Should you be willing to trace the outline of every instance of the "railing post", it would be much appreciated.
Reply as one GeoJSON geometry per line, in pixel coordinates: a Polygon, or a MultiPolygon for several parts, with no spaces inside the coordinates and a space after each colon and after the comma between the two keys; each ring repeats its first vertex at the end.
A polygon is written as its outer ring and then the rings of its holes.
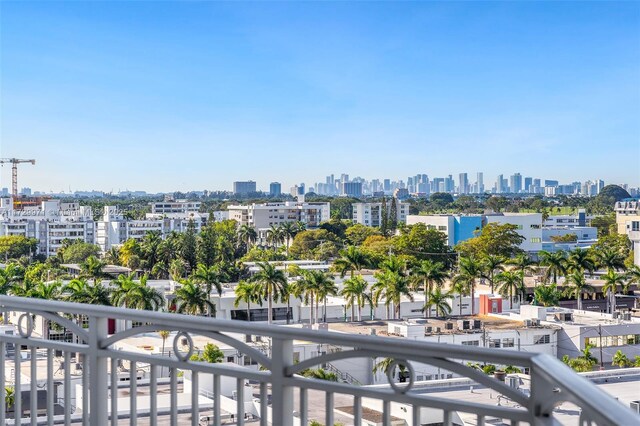
{"type": "Polygon", "coordinates": [[[538,426],[549,425],[554,424],[553,417],[553,410],[556,399],[555,389],[555,385],[547,380],[545,376],[539,374],[538,366],[532,365],[530,369],[531,386],[530,391],[530,403],[529,412],[533,416],[531,425],[538,426]]]}
{"type": "MultiPolygon", "coordinates": [[[[103,340],[108,334],[108,321],[106,318],[91,316],[89,319],[89,340],[88,350],[89,370],[89,389],[90,405],[89,414],[90,424],[100,426],[106,425],[108,420],[108,360],[98,355],[98,351],[103,340]]],[[[87,374],[86,370],[83,374],[87,374]]]]}
{"type": "Polygon", "coordinates": [[[271,424],[285,426],[293,426],[293,388],[284,384],[285,372],[286,368],[293,365],[293,341],[277,338],[273,338],[272,343],[272,419],[271,424]]]}

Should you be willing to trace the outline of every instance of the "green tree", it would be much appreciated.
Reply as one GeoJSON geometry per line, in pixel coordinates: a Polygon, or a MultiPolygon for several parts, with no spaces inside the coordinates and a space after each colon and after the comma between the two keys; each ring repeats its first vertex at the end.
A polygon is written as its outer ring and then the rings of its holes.
{"type": "Polygon", "coordinates": [[[94,244],[86,243],[78,239],[77,241],[65,248],[62,255],[64,263],[77,263],[79,264],[84,262],[90,257],[97,257],[99,253],[99,247],[94,244]]]}
{"type": "Polygon", "coordinates": [[[468,293],[471,297],[471,313],[475,312],[475,304],[474,300],[476,281],[482,274],[482,267],[481,263],[473,257],[461,257],[459,261],[458,272],[453,276],[452,283],[455,286],[463,286],[468,289],[468,293]]]}
{"type": "Polygon", "coordinates": [[[400,304],[403,296],[407,298],[412,302],[414,300],[409,283],[408,278],[403,274],[397,270],[385,268],[373,274],[377,281],[373,286],[374,297],[373,299],[376,306],[379,300],[383,299],[387,308],[387,316],[389,316],[389,310],[390,306],[394,306],[394,318],[400,318],[400,304]]]}
{"type": "Polygon", "coordinates": [[[541,260],[540,264],[546,267],[543,277],[544,282],[549,282],[550,278],[553,278],[552,282],[555,285],[559,276],[564,276],[567,271],[567,259],[566,252],[562,251],[553,252],[539,251],[539,256],[541,260]]]}
{"type": "Polygon", "coordinates": [[[253,282],[244,281],[240,281],[234,290],[235,295],[234,306],[238,307],[241,301],[247,304],[247,321],[251,321],[251,303],[256,303],[262,305],[261,288],[260,284],[253,282]]]}
{"type": "Polygon", "coordinates": [[[164,305],[164,298],[159,291],[151,287],[147,286],[147,276],[145,275],[137,282],[132,274],[128,276],[121,274],[113,283],[115,287],[112,293],[112,304],[115,306],[122,306],[133,309],[149,310],[156,311],[161,309],[164,305]]]}
{"type": "Polygon", "coordinates": [[[537,286],[534,290],[534,298],[536,303],[543,306],[548,307],[557,306],[559,302],[561,294],[557,288],[556,284],[552,283],[550,284],[542,284],[537,286]]]}
{"type": "Polygon", "coordinates": [[[498,284],[498,289],[502,295],[509,297],[511,308],[513,308],[514,296],[519,292],[522,281],[522,276],[520,271],[503,271],[496,276],[496,281],[498,284]]]}
{"type": "MultiPolygon", "coordinates": [[[[430,295],[432,292],[434,284],[438,287],[441,287],[449,276],[449,274],[445,269],[444,264],[427,259],[420,262],[411,270],[412,281],[417,285],[422,284],[425,297],[425,303],[428,304],[430,295]]],[[[430,310],[428,308],[425,312],[425,317],[429,317],[430,310]]]]}
{"type": "Polygon", "coordinates": [[[355,305],[358,304],[358,321],[362,321],[362,307],[365,303],[374,304],[368,292],[368,283],[363,277],[358,275],[344,281],[342,290],[340,291],[340,295],[344,297],[346,302],[346,309],[351,308],[351,321],[355,321],[355,305]]]}
{"type": "Polygon", "coordinates": [[[174,301],[176,306],[176,313],[194,315],[215,315],[216,309],[214,304],[210,301],[209,296],[203,288],[190,279],[182,280],[180,287],[175,290],[175,297],[174,301]]]}
{"type": "Polygon", "coordinates": [[[609,302],[609,312],[611,313],[615,312],[616,308],[616,303],[615,294],[620,290],[626,285],[626,278],[624,274],[620,274],[616,272],[612,269],[608,269],[607,273],[602,276],[601,279],[604,280],[604,284],[602,288],[602,291],[607,293],[607,297],[609,302]]]}
{"type": "Polygon", "coordinates": [[[612,359],[612,366],[616,366],[622,368],[627,367],[631,365],[631,362],[626,355],[620,350],[618,350],[614,355],[612,359]]]}
{"type": "Polygon", "coordinates": [[[394,253],[404,255],[412,256],[420,260],[430,259],[434,261],[438,261],[449,267],[453,257],[450,249],[448,245],[448,240],[447,235],[437,230],[429,228],[424,223],[417,223],[400,229],[400,234],[392,239],[393,243],[394,253]]]}
{"type": "Polygon", "coordinates": [[[211,292],[214,286],[219,296],[221,296],[223,291],[221,282],[225,279],[224,274],[217,265],[207,267],[205,264],[198,264],[197,268],[192,275],[193,280],[197,283],[204,284],[206,292],[207,300],[211,303],[211,292]]]}
{"type": "Polygon", "coordinates": [[[111,305],[111,289],[103,285],[99,282],[94,282],[93,284],[89,284],[85,279],[73,279],[66,284],[62,289],[62,292],[66,300],[77,303],[82,303],[94,305],[109,306],[111,305]]]}
{"type": "Polygon", "coordinates": [[[593,273],[596,268],[595,262],[592,257],[590,252],[584,249],[576,248],[575,250],[571,251],[568,257],[567,262],[567,272],[573,272],[577,271],[582,273],[586,272],[593,273]]]}
{"type": "Polygon", "coordinates": [[[490,286],[490,290],[492,294],[494,291],[494,286],[495,276],[496,272],[501,272],[505,270],[504,265],[506,261],[504,257],[496,255],[488,255],[481,260],[482,278],[488,279],[490,286]]]}
{"type": "Polygon", "coordinates": [[[333,267],[340,273],[343,278],[348,272],[351,278],[354,278],[354,273],[358,273],[363,269],[370,266],[370,260],[366,254],[357,247],[353,246],[350,246],[339,252],[340,257],[334,261],[333,267]]]}
{"type": "Polygon", "coordinates": [[[256,230],[252,227],[246,224],[244,224],[238,228],[238,238],[240,242],[246,245],[248,251],[251,246],[257,241],[258,236],[256,230]]]}
{"type": "Polygon", "coordinates": [[[535,270],[537,263],[531,260],[527,254],[522,253],[511,259],[507,262],[515,267],[515,269],[520,272],[521,280],[520,287],[521,291],[520,296],[522,301],[525,295],[526,288],[524,278],[526,274],[535,270]]]}
{"type": "Polygon", "coordinates": [[[273,321],[273,299],[283,293],[287,286],[287,280],[283,271],[279,270],[272,264],[264,262],[257,264],[258,268],[258,272],[252,277],[253,282],[259,283],[261,287],[262,298],[268,300],[268,322],[270,325],[273,321]]]}
{"type": "Polygon", "coordinates": [[[523,251],[518,247],[526,239],[516,232],[518,226],[511,224],[505,224],[489,223],[481,229],[480,235],[462,242],[456,245],[455,249],[461,256],[481,258],[491,255],[501,256],[507,258],[512,258],[523,251]]]}
{"type": "Polygon", "coordinates": [[[316,320],[318,320],[318,316],[317,312],[320,301],[324,300],[324,308],[323,321],[326,321],[326,298],[330,295],[336,295],[338,290],[334,282],[333,275],[317,270],[310,270],[303,273],[303,282],[307,283],[308,287],[313,289],[315,295],[316,305],[316,320]]]}
{"type": "Polygon", "coordinates": [[[566,296],[575,298],[577,301],[577,308],[582,311],[582,304],[583,294],[588,293],[586,294],[595,292],[595,288],[589,284],[587,282],[583,272],[579,270],[575,269],[567,277],[566,281],[567,287],[565,290],[565,294],[566,296]]]}
{"type": "Polygon", "coordinates": [[[308,369],[300,372],[302,376],[313,379],[329,381],[336,382],[338,381],[338,377],[336,373],[325,370],[321,368],[315,369],[308,369]]]}
{"type": "Polygon", "coordinates": [[[447,317],[451,313],[452,309],[451,304],[447,301],[453,297],[449,292],[443,292],[440,287],[435,287],[435,289],[431,291],[424,307],[423,308],[427,314],[432,310],[430,309],[435,309],[436,316],[441,317],[447,317]]]}
{"type": "Polygon", "coordinates": [[[203,353],[191,355],[190,361],[213,363],[222,363],[225,358],[224,352],[216,345],[212,343],[206,343],[202,352],[203,353]]]}
{"type": "Polygon", "coordinates": [[[350,244],[357,246],[360,246],[366,239],[368,237],[376,235],[380,235],[380,231],[373,227],[363,225],[358,223],[351,226],[346,229],[345,235],[350,244]]]}
{"type": "Polygon", "coordinates": [[[196,233],[195,224],[193,220],[189,220],[186,230],[182,236],[181,241],[180,254],[182,258],[187,266],[189,271],[191,271],[195,269],[197,265],[197,238],[196,233]]]}

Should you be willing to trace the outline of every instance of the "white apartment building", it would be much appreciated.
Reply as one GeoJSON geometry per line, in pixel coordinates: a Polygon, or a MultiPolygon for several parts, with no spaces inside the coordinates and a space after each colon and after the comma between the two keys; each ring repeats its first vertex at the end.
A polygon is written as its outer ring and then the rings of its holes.
{"type": "Polygon", "coordinates": [[[617,202],[615,206],[616,216],[617,232],[620,234],[626,234],[633,244],[634,258],[634,264],[640,266],[640,201],[634,200],[617,202]]]}
{"type": "Polygon", "coordinates": [[[193,201],[181,200],[172,201],[156,202],[150,203],[151,210],[151,214],[161,214],[170,215],[175,214],[182,215],[186,215],[199,212],[202,203],[193,201]]]}
{"type": "Polygon", "coordinates": [[[269,229],[272,225],[277,226],[289,222],[296,222],[300,221],[310,228],[318,227],[320,223],[330,219],[330,203],[326,202],[279,202],[277,203],[252,204],[248,205],[234,205],[228,206],[229,220],[235,220],[240,226],[247,225],[252,227],[259,231],[269,229]]]}
{"type": "MultiPolygon", "coordinates": [[[[377,227],[381,226],[383,215],[383,209],[381,201],[374,203],[353,203],[353,214],[352,218],[355,223],[361,224],[367,226],[377,227]]],[[[409,204],[400,201],[396,199],[396,219],[398,223],[406,223],[406,219],[409,212],[409,204]]],[[[390,214],[392,201],[386,202],[386,212],[387,218],[390,214]]]]}
{"type": "Polygon", "coordinates": [[[543,226],[548,227],[575,227],[579,226],[582,227],[586,226],[590,226],[592,219],[596,217],[595,215],[587,215],[585,209],[579,209],[576,215],[551,215],[546,218],[543,223],[543,226]]]}
{"type": "Polygon", "coordinates": [[[11,198],[2,198],[0,202],[0,235],[19,235],[29,238],[34,238],[38,240],[38,253],[48,256],[54,256],[62,245],[64,240],[79,241],[93,244],[95,240],[95,224],[93,220],[91,207],[81,206],[77,203],[63,203],[59,200],[52,200],[42,201],[41,206],[31,206],[20,209],[13,209],[13,202],[11,198]]]}
{"type": "Polygon", "coordinates": [[[526,252],[531,253],[536,253],[542,250],[542,213],[501,213],[499,214],[490,214],[486,215],[484,220],[486,224],[491,223],[496,223],[500,225],[511,224],[517,226],[516,232],[526,239],[521,243],[520,248],[526,252]]]}

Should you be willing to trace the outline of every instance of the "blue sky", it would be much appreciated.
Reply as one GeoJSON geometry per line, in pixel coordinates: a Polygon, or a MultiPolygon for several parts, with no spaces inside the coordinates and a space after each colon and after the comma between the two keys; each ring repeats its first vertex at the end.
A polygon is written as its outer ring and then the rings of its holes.
{"type": "MultiPolygon", "coordinates": [[[[432,177],[483,170],[486,184],[493,184],[496,174],[521,174],[564,181],[595,179],[640,185],[640,2],[360,2],[356,3],[234,2],[0,2],[0,138],[1,157],[37,158],[37,165],[20,168],[20,185],[47,191],[87,189],[165,191],[195,189],[231,189],[232,180],[256,179],[259,188],[268,188],[269,181],[280,180],[287,187],[297,182],[315,183],[331,173],[372,178],[402,178],[422,172],[432,177]]],[[[1,186],[10,186],[10,170],[4,166],[1,186]]]]}

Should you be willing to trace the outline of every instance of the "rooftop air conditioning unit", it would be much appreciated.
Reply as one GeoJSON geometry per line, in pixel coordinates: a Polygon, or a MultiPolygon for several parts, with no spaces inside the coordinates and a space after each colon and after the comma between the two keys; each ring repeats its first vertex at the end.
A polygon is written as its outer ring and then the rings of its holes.
{"type": "Polygon", "coordinates": [[[630,404],[630,408],[631,408],[633,412],[640,414],[640,400],[635,400],[637,401],[631,401],[630,404]]]}
{"type": "Polygon", "coordinates": [[[630,321],[631,319],[631,312],[625,312],[623,318],[625,320],[630,321]]]}
{"type": "Polygon", "coordinates": [[[433,327],[431,326],[429,326],[425,328],[427,334],[428,333],[432,333],[433,331],[433,327]]]}
{"type": "Polygon", "coordinates": [[[481,320],[476,319],[474,320],[473,321],[473,328],[476,329],[480,329],[481,327],[481,320]]]}
{"type": "Polygon", "coordinates": [[[536,327],[540,326],[540,320],[536,318],[532,319],[531,320],[531,325],[532,327],[536,327]]]}
{"type": "Polygon", "coordinates": [[[533,322],[529,319],[525,319],[524,322],[525,327],[531,327],[532,323],[533,322]]]}

